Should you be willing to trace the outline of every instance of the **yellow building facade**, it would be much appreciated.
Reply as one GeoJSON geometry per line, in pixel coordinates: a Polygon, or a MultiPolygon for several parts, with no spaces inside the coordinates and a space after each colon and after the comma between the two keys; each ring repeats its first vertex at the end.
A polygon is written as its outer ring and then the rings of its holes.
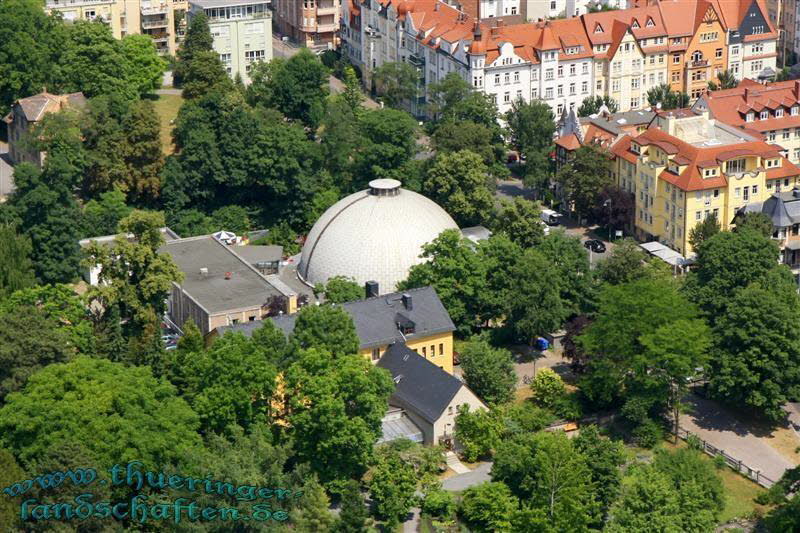
{"type": "MultiPolygon", "coordinates": [[[[453,336],[452,332],[446,332],[423,337],[417,337],[407,340],[406,345],[415,352],[441,368],[452,375],[453,371],[453,336]]],[[[391,345],[387,344],[375,347],[361,349],[360,353],[375,364],[391,345]]]]}
{"type": "Polygon", "coordinates": [[[109,26],[115,38],[119,39],[128,35],[142,34],[150,36],[160,54],[175,55],[186,29],[186,14],[188,7],[188,0],[46,0],[45,5],[46,12],[59,12],[65,21],[98,20],[109,26]]]}
{"type": "Polygon", "coordinates": [[[634,227],[638,238],[644,241],[657,240],[687,257],[693,252],[689,239],[690,231],[708,216],[716,216],[723,230],[730,230],[736,212],[749,203],[762,202],[773,193],[791,189],[798,181],[800,169],[781,154],[779,148],[709,118],[707,113],[697,114],[684,111],[680,113],[660,112],[645,132],[635,137],[622,138],[612,149],[615,156],[615,172],[619,186],[635,195],[634,227]]]}

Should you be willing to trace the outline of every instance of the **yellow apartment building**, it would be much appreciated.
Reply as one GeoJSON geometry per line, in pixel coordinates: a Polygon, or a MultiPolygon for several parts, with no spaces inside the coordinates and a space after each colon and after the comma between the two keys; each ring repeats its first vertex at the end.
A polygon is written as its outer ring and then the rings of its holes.
{"type": "Polygon", "coordinates": [[[643,241],[657,240],[687,257],[693,252],[688,241],[691,229],[708,216],[715,215],[724,230],[728,230],[737,211],[751,203],[763,202],[774,193],[792,189],[798,181],[800,169],[783,156],[780,149],[740,130],[709,118],[707,112],[698,114],[683,110],[676,112],[663,112],[658,114],[645,132],[637,136],[622,138],[611,150],[616,156],[616,175],[620,186],[634,194],[636,206],[634,220],[636,236],[643,241]]]}
{"type": "Polygon", "coordinates": [[[119,39],[127,35],[141,34],[151,36],[160,54],[175,55],[186,28],[186,14],[188,7],[188,0],[46,0],[45,5],[46,12],[60,12],[65,21],[88,20],[99,20],[109,25],[115,38],[119,39]]]}

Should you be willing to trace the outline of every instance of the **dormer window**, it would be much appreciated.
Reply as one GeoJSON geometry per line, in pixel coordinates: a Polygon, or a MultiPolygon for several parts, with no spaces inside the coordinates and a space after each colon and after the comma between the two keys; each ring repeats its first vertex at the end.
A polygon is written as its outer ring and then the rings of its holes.
{"type": "Polygon", "coordinates": [[[652,18],[648,17],[646,24],[646,28],[650,28],[655,26],[654,22],[652,18]]]}
{"type": "Polygon", "coordinates": [[[635,153],[635,154],[639,155],[641,154],[640,147],[638,144],[634,143],[632,143],[630,148],[631,152],[635,153]]]}
{"type": "Polygon", "coordinates": [[[755,113],[753,112],[748,112],[746,116],[746,122],[753,122],[755,118],[755,113]]]}
{"type": "Polygon", "coordinates": [[[678,175],[679,173],[679,167],[678,165],[674,163],[670,163],[668,167],[669,172],[674,173],[672,174],[678,175]]]}
{"type": "Polygon", "coordinates": [[[604,31],[602,27],[598,22],[595,27],[594,33],[603,33],[603,31],[604,31]]]}
{"type": "Polygon", "coordinates": [[[717,168],[706,168],[708,169],[704,169],[704,178],[708,178],[717,176],[717,168]]]}
{"type": "Polygon", "coordinates": [[[766,168],[775,168],[780,166],[780,159],[769,159],[765,160],[766,168]]]}
{"type": "Polygon", "coordinates": [[[397,329],[404,335],[414,334],[415,330],[415,323],[405,315],[401,313],[397,313],[395,317],[395,321],[397,329]]]}
{"type": "Polygon", "coordinates": [[[760,120],[767,120],[769,117],[769,111],[767,110],[762,110],[760,113],[760,120]]]}
{"type": "Polygon", "coordinates": [[[800,107],[799,107],[796,105],[791,108],[791,115],[793,116],[797,116],[799,113],[800,115],[800,107]]]}
{"type": "Polygon", "coordinates": [[[633,29],[637,29],[641,27],[640,26],[637,20],[635,18],[631,26],[633,29]]]}
{"type": "Polygon", "coordinates": [[[780,108],[775,111],[775,115],[778,119],[779,118],[784,116],[784,112],[783,108],[780,108]]]}

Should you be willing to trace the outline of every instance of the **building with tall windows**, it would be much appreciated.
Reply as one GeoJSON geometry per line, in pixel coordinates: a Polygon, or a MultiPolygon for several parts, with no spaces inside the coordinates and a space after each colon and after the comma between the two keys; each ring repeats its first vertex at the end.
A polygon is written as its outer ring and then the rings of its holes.
{"type": "Polygon", "coordinates": [[[268,0],[190,0],[189,19],[200,12],[205,12],[213,39],[213,47],[230,76],[234,78],[238,75],[246,85],[250,82],[249,72],[258,61],[269,61],[273,58],[272,43],[272,21],[268,0]]]}
{"type": "Polygon", "coordinates": [[[715,215],[723,230],[730,230],[735,214],[749,205],[764,202],[773,194],[792,190],[799,183],[800,169],[781,154],[780,148],[742,130],[710,118],[707,111],[698,113],[687,110],[659,112],[646,131],[637,135],[628,135],[618,140],[610,150],[615,157],[615,175],[621,188],[633,194],[635,198],[634,226],[637,237],[643,241],[658,241],[687,258],[693,251],[688,239],[691,229],[707,217],[715,215]]]}
{"type": "MultiPolygon", "coordinates": [[[[515,99],[539,99],[549,104],[557,116],[580,104],[588,96],[609,96],[615,99],[621,112],[647,107],[647,90],[665,83],[695,100],[705,93],[709,82],[718,80],[719,74],[728,68],[739,79],[747,77],[764,83],[775,76],[777,31],[769,20],[762,0],[643,0],[630,9],[593,13],[567,19],[521,22],[518,15],[484,17],[476,12],[484,2],[429,0],[345,0],[342,10],[343,53],[364,72],[365,83],[371,85],[371,72],[390,60],[410,62],[419,72],[419,92],[407,105],[412,114],[425,115],[429,86],[454,72],[480,91],[492,95],[503,113],[515,99]]],[[[502,2],[502,9],[511,11],[514,2],[502,2]]]]}
{"type": "Polygon", "coordinates": [[[339,22],[342,4],[340,0],[275,0],[273,4],[275,21],[277,29],[281,34],[306,47],[320,49],[334,49],[338,44],[338,38],[339,22]]]}
{"type": "Polygon", "coordinates": [[[114,36],[119,39],[128,35],[140,34],[150,36],[154,41],[157,51],[163,55],[175,55],[186,29],[186,13],[188,6],[187,0],[45,0],[45,11],[60,13],[66,21],[88,20],[92,21],[96,20],[108,24],[114,36]]]}

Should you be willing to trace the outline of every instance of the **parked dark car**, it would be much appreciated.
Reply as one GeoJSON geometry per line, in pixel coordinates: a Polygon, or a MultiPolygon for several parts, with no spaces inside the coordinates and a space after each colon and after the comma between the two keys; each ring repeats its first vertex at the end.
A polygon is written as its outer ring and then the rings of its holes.
{"type": "Polygon", "coordinates": [[[603,253],[607,250],[605,244],[601,241],[597,239],[591,239],[584,242],[584,247],[585,247],[595,253],[603,253]]]}

